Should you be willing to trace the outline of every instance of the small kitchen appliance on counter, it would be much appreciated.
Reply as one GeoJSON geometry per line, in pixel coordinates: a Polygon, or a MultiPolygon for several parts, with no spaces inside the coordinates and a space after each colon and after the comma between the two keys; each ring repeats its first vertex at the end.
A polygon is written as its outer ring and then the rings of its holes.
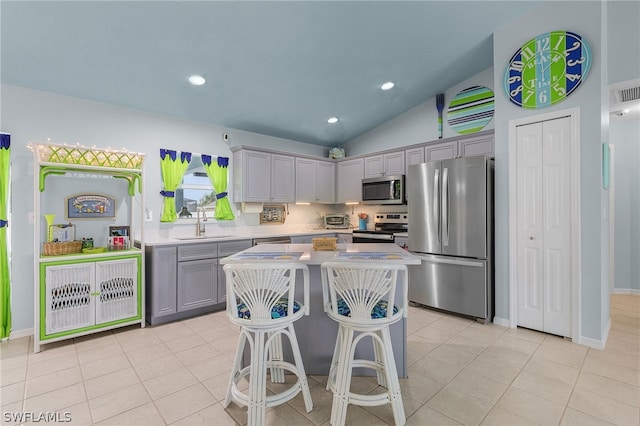
{"type": "Polygon", "coordinates": [[[354,230],[352,234],[353,236],[353,243],[395,243],[395,233],[406,233],[408,230],[408,214],[403,212],[398,213],[388,212],[374,213],[374,230],[354,230]]]}
{"type": "Polygon", "coordinates": [[[348,214],[328,214],[324,216],[324,225],[326,229],[346,229],[350,228],[350,220],[348,214]]]}

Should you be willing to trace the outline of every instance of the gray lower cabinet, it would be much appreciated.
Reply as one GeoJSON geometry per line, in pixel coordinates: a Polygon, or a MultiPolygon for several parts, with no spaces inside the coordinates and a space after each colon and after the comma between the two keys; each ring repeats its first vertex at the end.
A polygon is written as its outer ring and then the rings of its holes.
{"type": "Polygon", "coordinates": [[[315,238],[334,237],[337,235],[334,233],[324,233],[322,234],[316,234],[302,235],[292,236],[290,237],[292,245],[293,244],[311,244],[314,237],[315,238]]]}
{"type": "Polygon", "coordinates": [[[177,246],[169,246],[145,247],[145,271],[146,289],[145,293],[146,313],[146,321],[151,324],[157,323],[161,318],[172,315],[177,314],[177,284],[177,246]]]}
{"type": "Polygon", "coordinates": [[[146,321],[152,325],[178,320],[214,311],[224,309],[226,301],[226,289],[224,276],[219,259],[251,247],[251,239],[244,239],[214,243],[208,242],[161,246],[145,246],[146,278],[146,321]]]}

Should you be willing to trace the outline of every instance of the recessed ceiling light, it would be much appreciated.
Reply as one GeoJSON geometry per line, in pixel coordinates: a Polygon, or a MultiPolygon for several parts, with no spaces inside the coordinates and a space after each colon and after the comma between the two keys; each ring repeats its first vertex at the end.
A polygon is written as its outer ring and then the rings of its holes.
{"type": "Polygon", "coordinates": [[[326,121],[330,124],[334,124],[338,122],[339,121],[338,117],[331,117],[326,121]]]}
{"type": "Polygon", "coordinates": [[[204,85],[206,81],[204,77],[200,75],[191,75],[188,79],[189,83],[195,86],[199,86],[204,85]]]}
{"type": "Polygon", "coordinates": [[[381,90],[385,91],[388,90],[392,89],[395,85],[395,83],[391,81],[388,81],[381,85],[381,90]]]}

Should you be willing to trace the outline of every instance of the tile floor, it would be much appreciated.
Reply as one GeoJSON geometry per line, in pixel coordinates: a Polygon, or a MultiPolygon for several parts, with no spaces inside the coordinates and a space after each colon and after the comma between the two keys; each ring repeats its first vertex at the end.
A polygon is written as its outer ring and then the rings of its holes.
{"type": "MultiPolygon", "coordinates": [[[[409,315],[409,378],[401,380],[407,425],[640,425],[640,296],[614,295],[611,302],[612,326],[605,351],[591,349],[560,338],[524,329],[511,329],[494,325],[482,325],[472,321],[420,308],[411,308],[409,315]]],[[[238,332],[227,321],[223,312],[156,327],[133,327],[43,346],[41,353],[34,354],[29,337],[1,343],[1,396],[2,424],[21,424],[10,417],[11,413],[40,412],[57,413],[59,421],[71,418],[73,425],[233,425],[246,423],[246,409],[232,405],[225,410],[222,404],[238,332]]],[[[314,409],[306,414],[301,395],[284,405],[270,410],[267,414],[268,425],[329,425],[331,394],[325,390],[324,377],[311,376],[310,380],[314,409]]],[[[347,424],[368,426],[394,424],[390,406],[367,408],[349,406],[347,424]]],[[[375,392],[377,386],[373,378],[357,378],[353,385],[360,393],[375,392]]]]}

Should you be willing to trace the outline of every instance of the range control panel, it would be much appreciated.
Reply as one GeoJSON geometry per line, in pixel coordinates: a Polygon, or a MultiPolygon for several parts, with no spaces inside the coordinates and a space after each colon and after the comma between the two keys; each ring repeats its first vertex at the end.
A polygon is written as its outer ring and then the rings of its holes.
{"type": "Polygon", "coordinates": [[[389,213],[383,212],[385,213],[375,213],[374,218],[374,223],[391,223],[408,224],[408,213],[405,212],[401,213],[389,213]]]}

